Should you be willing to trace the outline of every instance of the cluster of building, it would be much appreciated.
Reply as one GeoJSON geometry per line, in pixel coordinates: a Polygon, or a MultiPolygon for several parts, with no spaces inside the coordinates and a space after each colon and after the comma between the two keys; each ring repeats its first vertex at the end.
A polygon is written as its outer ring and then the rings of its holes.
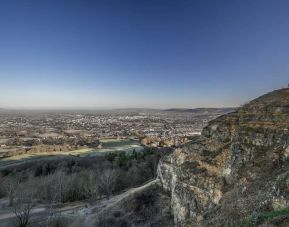
{"type": "Polygon", "coordinates": [[[208,114],[196,115],[191,113],[181,112],[159,111],[120,111],[84,111],[80,112],[66,111],[67,112],[55,111],[46,112],[34,111],[19,112],[13,111],[5,111],[0,113],[0,152],[4,153],[11,149],[15,152],[20,151],[26,151],[33,147],[41,146],[42,150],[44,145],[51,150],[51,146],[58,146],[58,149],[74,149],[83,146],[98,146],[100,139],[108,138],[129,139],[139,139],[144,145],[159,146],[174,146],[184,143],[196,134],[199,134],[208,121],[216,117],[218,114],[208,114]]]}

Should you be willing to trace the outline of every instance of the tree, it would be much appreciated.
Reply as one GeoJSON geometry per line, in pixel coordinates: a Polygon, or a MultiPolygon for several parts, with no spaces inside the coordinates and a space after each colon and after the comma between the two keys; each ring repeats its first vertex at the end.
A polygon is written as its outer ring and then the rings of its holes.
{"type": "Polygon", "coordinates": [[[82,190],[84,194],[87,198],[95,200],[97,197],[99,193],[98,192],[98,187],[96,174],[94,171],[88,170],[90,171],[85,171],[80,173],[79,175],[82,180],[81,184],[82,186],[81,190],[82,190]]]}
{"type": "MultiPolygon", "coordinates": [[[[53,210],[54,212],[53,205],[58,201],[56,200],[60,199],[60,197],[59,193],[58,188],[57,189],[58,184],[53,184],[51,188],[52,188],[53,194],[52,192],[49,196],[49,201],[48,216],[46,221],[46,225],[47,227],[51,226],[51,222],[54,215],[54,214],[53,210]]],[[[46,182],[47,187],[49,187],[47,183],[49,183],[52,181],[47,181],[48,176],[47,178],[46,176],[44,179],[48,182],[46,182]]],[[[57,179],[59,180],[58,177],[57,179]]]]}
{"type": "Polygon", "coordinates": [[[68,184],[67,185],[66,174],[62,171],[57,171],[55,175],[56,180],[55,185],[55,193],[57,193],[57,200],[62,203],[66,201],[66,195],[68,184]]]}
{"type": "Polygon", "coordinates": [[[108,152],[110,153],[106,153],[105,156],[105,157],[108,161],[113,162],[117,156],[117,154],[116,153],[108,152]]]}
{"type": "Polygon", "coordinates": [[[4,190],[7,195],[9,199],[9,206],[12,206],[14,201],[15,196],[17,189],[19,186],[20,182],[20,178],[19,177],[13,178],[9,177],[7,178],[6,178],[3,184],[3,186],[4,190]]]}
{"type": "Polygon", "coordinates": [[[113,193],[115,189],[118,176],[118,174],[116,170],[111,169],[107,169],[100,173],[99,174],[98,181],[98,185],[100,189],[101,193],[102,191],[108,198],[113,193]]]}
{"type": "Polygon", "coordinates": [[[35,194],[33,185],[27,184],[25,184],[21,186],[23,187],[18,187],[16,191],[14,200],[12,205],[12,209],[16,217],[17,221],[19,227],[26,227],[28,226],[31,215],[31,211],[35,204],[34,201],[34,196],[35,194]]]}

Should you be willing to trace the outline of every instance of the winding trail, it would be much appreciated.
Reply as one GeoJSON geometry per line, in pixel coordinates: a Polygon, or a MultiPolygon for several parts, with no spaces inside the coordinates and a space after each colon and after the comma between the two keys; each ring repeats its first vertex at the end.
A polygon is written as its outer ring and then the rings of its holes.
{"type": "MultiPolygon", "coordinates": [[[[68,204],[61,207],[52,209],[52,213],[55,215],[59,215],[69,217],[75,217],[84,218],[86,226],[92,226],[98,216],[110,210],[119,205],[123,202],[127,200],[136,193],[139,193],[154,185],[159,183],[159,179],[154,179],[139,187],[129,189],[121,194],[113,196],[107,199],[103,199],[99,201],[92,205],[88,205],[87,203],[83,202],[68,203],[68,204]]],[[[31,212],[31,219],[30,223],[45,222],[51,212],[49,205],[45,206],[41,205],[43,206],[38,206],[34,208],[31,212]]],[[[6,227],[14,226],[16,219],[15,214],[7,209],[5,211],[0,213],[0,226],[6,227]]]]}
{"type": "Polygon", "coordinates": [[[157,179],[150,181],[145,184],[141,186],[136,188],[132,188],[121,194],[114,196],[107,200],[104,200],[99,203],[95,206],[91,207],[90,210],[91,212],[86,214],[85,221],[85,226],[95,226],[95,222],[99,216],[100,216],[106,212],[116,207],[121,205],[124,201],[128,201],[131,197],[137,193],[140,193],[150,187],[154,185],[159,183],[159,182],[160,181],[157,179]]]}

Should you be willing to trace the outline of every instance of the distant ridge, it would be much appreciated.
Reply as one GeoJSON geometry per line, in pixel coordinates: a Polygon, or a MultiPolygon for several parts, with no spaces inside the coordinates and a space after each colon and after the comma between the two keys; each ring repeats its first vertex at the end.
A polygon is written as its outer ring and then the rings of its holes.
{"type": "Polygon", "coordinates": [[[225,108],[195,108],[191,109],[183,108],[177,108],[167,109],[163,111],[172,112],[180,112],[191,113],[200,115],[205,114],[224,114],[232,112],[234,112],[237,108],[232,107],[229,107],[225,108]]]}
{"type": "Polygon", "coordinates": [[[161,109],[147,108],[119,108],[115,109],[112,109],[112,111],[128,112],[157,112],[162,111],[161,109]]]}
{"type": "Polygon", "coordinates": [[[225,114],[236,111],[238,109],[234,107],[226,107],[224,108],[190,108],[177,108],[163,109],[145,108],[122,108],[114,109],[111,111],[130,112],[177,112],[190,113],[198,115],[209,114],[221,114],[219,115],[225,114]]]}

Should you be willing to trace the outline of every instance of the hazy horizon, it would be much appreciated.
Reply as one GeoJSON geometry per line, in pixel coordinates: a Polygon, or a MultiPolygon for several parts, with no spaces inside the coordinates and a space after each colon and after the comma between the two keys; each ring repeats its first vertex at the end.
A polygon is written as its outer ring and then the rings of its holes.
{"type": "Polygon", "coordinates": [[[237,107],[262,94],[286,86],[289,82],[289,2],[284,0],[231,1],[227,0],[213,1],[182,1],[160,0],[155,1],[111,0],[102,1],[34,0],[27,1],[10,0],[0,2],[0,26],[1,30],[0,43],[0,107],[10,109],[108,109],[131,108],[154,108],[158,109],[212,107],[237,107]]]}
{"type": "Polygon", "coordinates": [[[60,108],[50,107],[31,107],[13,108],[8,108],[0,107],[0,110],[11,111],[119,111],[140,110],[138,111],[145,110],[158,111],[175,110],[173,109],[180,110],[200,109],[226,109],[237,108],[240,106],[232,106],[230,107],[195,107],[189,108],[191,107],[185,108],[173,108],[175,107],[167,108],[146,108],[138,107],[118,108],[93,108],[68,107],[64,108],[58,107],[60,108]]]}

